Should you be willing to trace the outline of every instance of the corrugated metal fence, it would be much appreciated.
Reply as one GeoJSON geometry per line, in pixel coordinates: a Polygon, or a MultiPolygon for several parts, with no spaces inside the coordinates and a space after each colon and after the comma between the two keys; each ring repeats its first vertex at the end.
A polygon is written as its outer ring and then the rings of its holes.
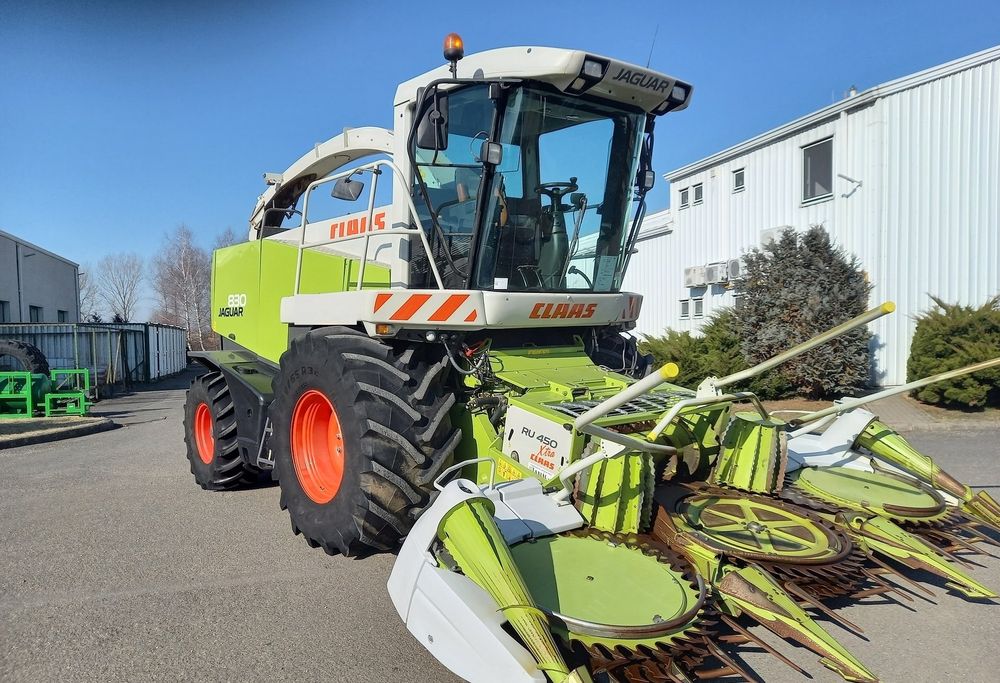
{"type": "Polygon", "coordinates": [[[39,348],[46,356],[51,368],[85,368],[90,370],[92,386],[98,389],[99,395],[101,387],[128,386],[134,383],[155,381],[182,371],[187,365],[185,329],[173,326],[141,323],[109,324],[0,324],[0,339],[12,339],[27,342],[39,348]]]}

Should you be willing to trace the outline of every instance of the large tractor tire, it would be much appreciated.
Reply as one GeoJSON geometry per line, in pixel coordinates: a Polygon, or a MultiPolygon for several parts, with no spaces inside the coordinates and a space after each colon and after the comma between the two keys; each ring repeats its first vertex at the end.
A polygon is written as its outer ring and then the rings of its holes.
{"type": "Polygon", "coordinates": [[[17,371],[26,371],[36,374],[48,375],[50,371],[49,365],[45,355],[40,349],[26,342],[14,340],[0,340],[0,371],[8,370],[17,371]],[[9,360],[13,358],[13,363],[9,360]]]}
{"type": "Polygon", "coordinates": [[[354,556],[396,548],[433,496],[433,479],[449,464],[462,433],[452,427],[449,412],[456,398],[444,386],[450,369],[446,357],[435,349],[411,347],[401,352],[349,328],[322,328],[294,340],[280,360],[280,371],[274,382],[274,399],[270,410],[275,473],[281,488],[281,507],[288,510],[294,533],[303,535],[310,546],[323,548],[327,553],[354,556]]]}
{"type": "Polygon", "coordinates": [[[203,489],[221,491],[260,483],[265,475],[262,471],[245,463],[238,450],[236,411],[228,385],[222,373],[213,370],[194,379],[187,393],[184,422],[187,453],[191,471],[196,481],[203,489]]]}

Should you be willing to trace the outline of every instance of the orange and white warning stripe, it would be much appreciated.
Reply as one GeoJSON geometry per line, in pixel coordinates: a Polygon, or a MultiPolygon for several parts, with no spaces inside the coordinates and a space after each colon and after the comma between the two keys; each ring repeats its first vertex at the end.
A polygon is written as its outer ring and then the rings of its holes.
{"type": "Polygon", "coordinates": [[[375,295],[373,306],[373,319],[381,322],[392,323],[453,325],[472,324],[482,321],[484,317],[480,309],[481,298],[473,293],[403,292],[398,293],[380,292],[375,295]]]}

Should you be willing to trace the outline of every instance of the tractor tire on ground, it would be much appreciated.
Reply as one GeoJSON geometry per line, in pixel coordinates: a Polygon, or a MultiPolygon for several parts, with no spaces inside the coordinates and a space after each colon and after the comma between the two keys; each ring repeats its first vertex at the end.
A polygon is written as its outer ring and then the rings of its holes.
{"type": "Polygon", "coordinates": [[[191,471],[197,483],[206,490],[222,491],[260,483],[265,475],[262,471],[245,463],[238,450],[236,411],[225,377],[219,372],[213,370],[194,379],[187,393],[184,422],[187,453],[191,471]]]}
{"type": "Polygon", "coordinates": [[[50,371],[49,365],[45,355],[40,349],[28,343],[15,340],[1,340],[0,345],[0,371],[10,370],[17,371],[26,371],[36,374],[43,374],[48,375],[50,371]],[[9,360],[4,360],[6,356],[15,361],[11,364],[9,360]]]}
{"type": "Polygon", "coordinates": [[[270,412],[273,430],[271,443],[275,461],[274,475],[281,486],[281,506],[289,512],[294,533],[303,535],[310,546],[323,548],[328,554],[362,555],[395,548],[432,499],[434,478],[449,464],[462,433],[452,428],[449,412],[456,398],[444,388],[450,368],[446,357],[436,349],[412,346],[401,352],[349,328],[334,327],[317,330],[294,340],[281,359],[270,412]]]}

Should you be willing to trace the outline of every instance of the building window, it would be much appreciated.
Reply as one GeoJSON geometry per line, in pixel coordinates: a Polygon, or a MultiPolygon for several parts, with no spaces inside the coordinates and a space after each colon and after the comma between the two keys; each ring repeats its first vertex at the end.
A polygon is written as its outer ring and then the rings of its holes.
{"type": "Polygon", "coordinates": [[[745,295],[734,295],[734,311],[742,311],[745,306],[745,295]]]}
{"type": "Polygon", "coordinates": [[[680,300],[680,319],[684,320],[690,318],[690,300],[680,300]]]}
{"type": "Polygon", "coordinates": [[[833,179],[832,156],[833,150],[832,137],[822,141],[802,148],[803,152],[803,202],[809,202],[832,197],[832,183],[833,179]]]}
{"type": "Polygon", "coordinates": [[[64,310],[57,310],[57,319],[59,323],[65,323],[69,322],[68,312],[64,310]]]}
{"type": "Polygon", "coordinates": [[[685,188],[680,190],[680,208],[687,208],[689,205],[689,188],[685,188]]]}
{"type": "Polygon", "coordinates": [[[39,323],[43,322],[43,308],[39,306],[29,306],[29,322],[35,323],[39,323]]]}
{"type": "Polygon", "coordinates": [[[696,298],[692,300],[693,302],[693,318],[703,318],[703,298],[696,298]]]}
{"type": "Polygon", "coordinates": [[[745,168],[741,168],[734,171],[732,175],[733,181],[733,188],[732,190],[734,193],[743,191],[745,188],[745,168]]]}
{"type": "Polygon", "coordinates": [[[0,323],[12,322],[10,315],[10,302],[0,300],[0,323]]]}
{"type": "Polygon", "coordinates": [[[693,204],[696,205],[701,204],[703,200],[703,185],[700,183],[692,186],[693,192],[693,204]]]}

